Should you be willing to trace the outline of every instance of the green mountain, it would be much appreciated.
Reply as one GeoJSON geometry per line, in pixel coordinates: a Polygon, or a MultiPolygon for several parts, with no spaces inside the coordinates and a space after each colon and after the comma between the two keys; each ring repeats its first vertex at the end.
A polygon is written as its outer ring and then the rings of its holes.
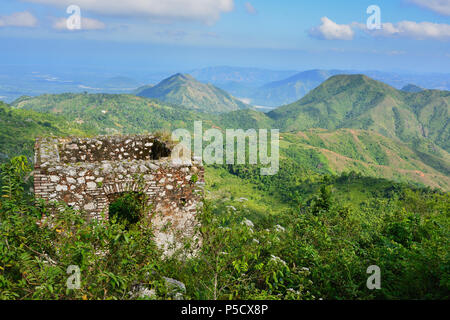
{"type": "Polygon", "coordinates": [[[272,106],[278,106],[291,103],[301,98],[330,77],[340,72],[339,71],[329,70],[309,70],[294,75],[286,79],[269,83],[266,84],[254,91],[251,96],[251,103],[255,105],[272,106]]]}
{"type": "Polygon", "coordinates": [[[380,133],[386,137],[395,138],[412,145],[418,150],[441,156],[438,146],[450,152],[450,127],[449,123],[450,91],[426,90],[415,93],[404,92],[362,75],[338,75],[330,78],[299,101],[276,109],[267,115],[275,121],[275,126],[287,131],[305,130],[311,128],[337,129],[342,128],[349,128],[371,130],[380,133]]]}
{"type": "Polygon", "coordinates": [[[414,93],[423,91],[424,90],[426,89],[420,87],[413,84],[409,84],[405,86],[401,89],[402,91],[414,93]]]}
{"type": "Polygon", "coordinates": [[[179,73],[162,81],[155,86],[141,91],[138,96],[149,98],[155,98],[159,100],[203,112],[212,113],[219,113],[248,108],[251,107],[235,98],[226,92],[210,84],[205,84],[198,81],[188,74],[181,74],[179,73]]]}
{"type": "Polygon", "coordinates": [[[209,113],[220,113],[243,109],[251,107],[235,98],[226,92],[210,84],[204,84],[198,81],[191,76],[186,74],[177,74],[162,81],[155,86],[142,91],[137,95],[144,97],[151,98],[155,98],[168,103],[179,105],[196,110],[209,113]]]}

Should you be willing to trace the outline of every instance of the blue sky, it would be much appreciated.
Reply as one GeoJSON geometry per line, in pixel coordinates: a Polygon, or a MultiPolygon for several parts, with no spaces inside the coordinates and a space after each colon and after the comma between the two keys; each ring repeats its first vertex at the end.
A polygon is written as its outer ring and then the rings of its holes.
{"type": "Polygon", "coordinates": [[[275,69],[302,70],[317,68],[421,72],[450,72],[450,0],[351,0],[345,1],[317,0],[313,1],[295,0],[140,0],[2,0],[0,11],[0,65],[31,65],[57,69],[106,68],[120,72],[129,70],[150,72],[155,71],[185,71],[195,68],[220,65],[247,66],[275,69]],[[77,4],[81,10],[82,24],[81,30],[67,30],[66,20],[70,16],[65,12],[69,4],[77,4]],[[367,6],[376,4],[381,10],[382,30],[367,30],[366,21],[370,15],[366,13],[367,6]]]}

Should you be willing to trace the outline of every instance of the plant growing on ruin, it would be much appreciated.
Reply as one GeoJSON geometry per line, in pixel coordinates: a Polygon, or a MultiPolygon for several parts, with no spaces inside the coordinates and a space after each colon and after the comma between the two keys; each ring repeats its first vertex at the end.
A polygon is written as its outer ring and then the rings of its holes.
{"type": "Polygon", "coordinates": [[[125,192],[109,205],[109,218],[112,223],[118,223],[122,224],[127,228],[137,223],[141,219],[145,216],[146,212],[146,204],[147,198],[145,194],[140,192],[125,192]]]}

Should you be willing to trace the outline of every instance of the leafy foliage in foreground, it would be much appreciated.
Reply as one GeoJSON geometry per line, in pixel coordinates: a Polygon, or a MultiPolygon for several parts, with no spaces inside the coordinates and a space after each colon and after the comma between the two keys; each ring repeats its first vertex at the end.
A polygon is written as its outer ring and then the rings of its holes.
{"type": "MultiPolygon", "coordinates": [[[[1,166],[3,190],[0,211],[0,299],[133,299],[136,286],[142,285],[155,290],[154,298],[163,299],[171,297],[164,284],[164,277],[172,277],[186,284],[185,299],[371,299],[375,298],[448,299],[450,290],[449,231],[450,195],[423,190],[413,190],[409,188],[392,189],[389,196],[373,196],[352,207],[337,195],[330,179],[324,179],[311,194],[308,200],[279,213],[275,221],[270,218],[250,221],[254,214],[246,202],[239,202],[225,199],[206,202],[200,217],[203,245],[197,253],[189,258],[179,255],[163,258],[152,240],[151,221],[143,219],[127,229],[124,225],[89,219],[62,204],[46,204],[35,201],[26,191],[25,177],[30,170],[26,158],[20,156],[1,166]],[[374,291],[366,289],[367,267],[375,263],[382,271],[382,289],[374,291]],[[71,264],[81,268],[81,284],[78,290],[68,289],[66,283],[69,276],[66,271],[71,264]]],[[[344,185],[349,176],[334,179],[344,185]]]]}

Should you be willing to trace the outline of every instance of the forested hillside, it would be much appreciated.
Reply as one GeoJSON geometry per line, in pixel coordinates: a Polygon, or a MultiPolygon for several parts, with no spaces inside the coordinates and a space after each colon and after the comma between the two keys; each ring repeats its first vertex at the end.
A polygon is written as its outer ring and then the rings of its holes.
{"type": "Polygon", "coordinates": [[[95,133],[96,131],[69,120],[63,117],[45,113],[41,113],[31,110],[18,110],[0,102],[0,162],[12,157],[23,154],[32,159],[34,153],[33,151],[35,139],[40,136],[47,136],[52,135],[56,136],[79,135],[81,136],[95,133]]]}
{"type": "Polygon", "coordinates": [[[281,107],[269,113],[269,117],[275,120],[275,126],[287,131],[305,130],[311,128],[323,128],[332,130],[340,128],[350,128],[376,131],[387,137],[396,138],[413,145],[417,149],[439,155],[439,151],[428,143],[432,142],[449,152],[450,128],[449,123],[450,91],[426,90],[415,93],[411,93],[397,90],[383,83],[371,79],[362,75],[339,75],[331,78],[315,89],[299,101],[289,105],[281,107]]]}
{"type": "Polygon", "coordinates": [[[15,108],[30,110],[64,116],[74,122],[79,123],[99,134],[115,134],[124,133],[133,134],[147,132],[164,129],[169,131],[176,128],[193,127],[193,121],[202,119],[200,114],[180,106],[171,105],[160,101],[129,95],[97,94],[74,94],[68,93],[57,95],[44,95],[36,97],[24,97],[17,100],[12,104],[15,108]]]}

